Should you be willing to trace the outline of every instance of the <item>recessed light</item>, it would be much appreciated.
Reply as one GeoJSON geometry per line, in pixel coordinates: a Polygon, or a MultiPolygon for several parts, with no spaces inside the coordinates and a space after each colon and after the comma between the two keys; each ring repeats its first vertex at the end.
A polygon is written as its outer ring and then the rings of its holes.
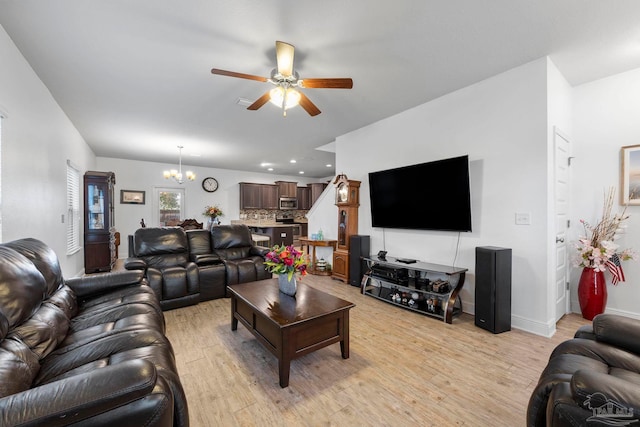
{"type": "Polygon", "coordinates": [[[299,174],[304,174],[304,171],[299,171],[299,174]]]}
{"type": "Polygon", "coordinates": [[[262,167],[266,167],[270,165],[271,164],[267,162],[263,162],[259,165],[262,167]]]}
{"type": "Polygon", "coordinates": [[[329,168],[333,166],[330,164],[326,164],[326,168],[327,167],[329,168]]]}
{"type": "Polygon", "coordinates": [[[266,170],[271,171],[275,170],[271,167],[270,167],[266,170]]]}
{"type": "Polygon", "coordinates": [[[290,162],[290,163],[294,164],[292,163],[296,163],[296,160],[295,159],[291,159],[290,162]]]}

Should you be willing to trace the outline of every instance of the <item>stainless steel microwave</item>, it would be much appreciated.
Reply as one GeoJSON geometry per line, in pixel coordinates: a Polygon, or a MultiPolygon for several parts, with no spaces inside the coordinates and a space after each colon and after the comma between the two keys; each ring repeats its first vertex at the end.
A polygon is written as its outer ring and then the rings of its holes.
{"type": "Polygon", "coordinates": [[[286,197],[281,197],[279,200],[279,208],[282,210],[286,210],[297,209],[297,200],[296,198],[286,197]]]}

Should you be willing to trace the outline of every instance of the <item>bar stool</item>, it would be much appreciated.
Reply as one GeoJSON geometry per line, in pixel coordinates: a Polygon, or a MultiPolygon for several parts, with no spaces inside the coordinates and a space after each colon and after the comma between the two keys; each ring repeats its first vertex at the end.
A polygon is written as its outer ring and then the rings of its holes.
{"type": "Polygon", "coordinates": [[[270,248],[271,246],[270,242],[270,238],[268,235],[260,234],[252,234],[252,239],[256,246],[258,246],[270,248]]]}

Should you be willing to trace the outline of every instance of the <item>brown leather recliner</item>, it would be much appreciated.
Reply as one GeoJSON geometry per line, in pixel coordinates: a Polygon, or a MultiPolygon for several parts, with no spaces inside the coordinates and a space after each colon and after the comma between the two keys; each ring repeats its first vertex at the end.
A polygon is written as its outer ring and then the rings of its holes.
{"type": "Polygon", "coordinates": [[[137,229],[133,237],[133,257],[128,258],[125,262],[125,268],[129,270],[144,270],[146,279],[160,301],[161,309],[166,310],[196,304],[200,301],[200,290],[198,266],[189,259],[189,247],[186,233],[184,229],[177,227],[148,227],[137,229]]]}
{"type": "Polygon", "coordinates": [[[220,257],[225,265],[226,269],[226,284],[230,285],[272,278],[272,274],[265,269],[264,260],[264,256],[269,252],[269,248],[265,248],[254,245],[250,230],[246,225],[235,224],[233,225],[222,225],[212,227],[211,234],[214,253],[220,257]]]}
{"type": "Polygon", "coordinates": [[[558,345],[551,354],[548,364],[542,373],[530,399],[527,412],[527,427],[602,425],[635,425],[640,419],[640,320],[611,314],[600,314],[593,319],[592,325],[583,326],[576,333],[574,338],[558,345]]]}
{"type": "Polygon", "coordinates": [[[22,239],[0,245],[0,426],[26,425],[123,426],[135,425],[180,427],[189,425],[187,401],[178,376],[172,346],[164,334],[164,317],[154,293],[144,282],[141,271],[116,272],[63,279],[58,259],[52,249],[36,239],[22,239]]]}

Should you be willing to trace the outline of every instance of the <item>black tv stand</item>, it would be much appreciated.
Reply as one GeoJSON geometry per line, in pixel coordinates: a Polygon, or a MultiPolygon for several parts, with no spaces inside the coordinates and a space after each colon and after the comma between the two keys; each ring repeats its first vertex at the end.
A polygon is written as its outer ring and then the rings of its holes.
{"type": "Polygon", "coordinates": [[[415,260],[410,266],[401,258],[387,257],[384,261],[374,255],[364,258],[368,265],[368,270],[363,276],[361,287],[361,293],[400,307],[422,314],[438,318],[450,324],[454,315],[462,313],[462,305],[459,294],[463,286],[467,269],[428,263],[415,260]]]}
{"type": "Polygon", "coordinates": [[[395,258],[396,261],[399,262],[407,264],[412,264],[417,262],[417,260],[416,259],[402,258],[395,258]]]}

